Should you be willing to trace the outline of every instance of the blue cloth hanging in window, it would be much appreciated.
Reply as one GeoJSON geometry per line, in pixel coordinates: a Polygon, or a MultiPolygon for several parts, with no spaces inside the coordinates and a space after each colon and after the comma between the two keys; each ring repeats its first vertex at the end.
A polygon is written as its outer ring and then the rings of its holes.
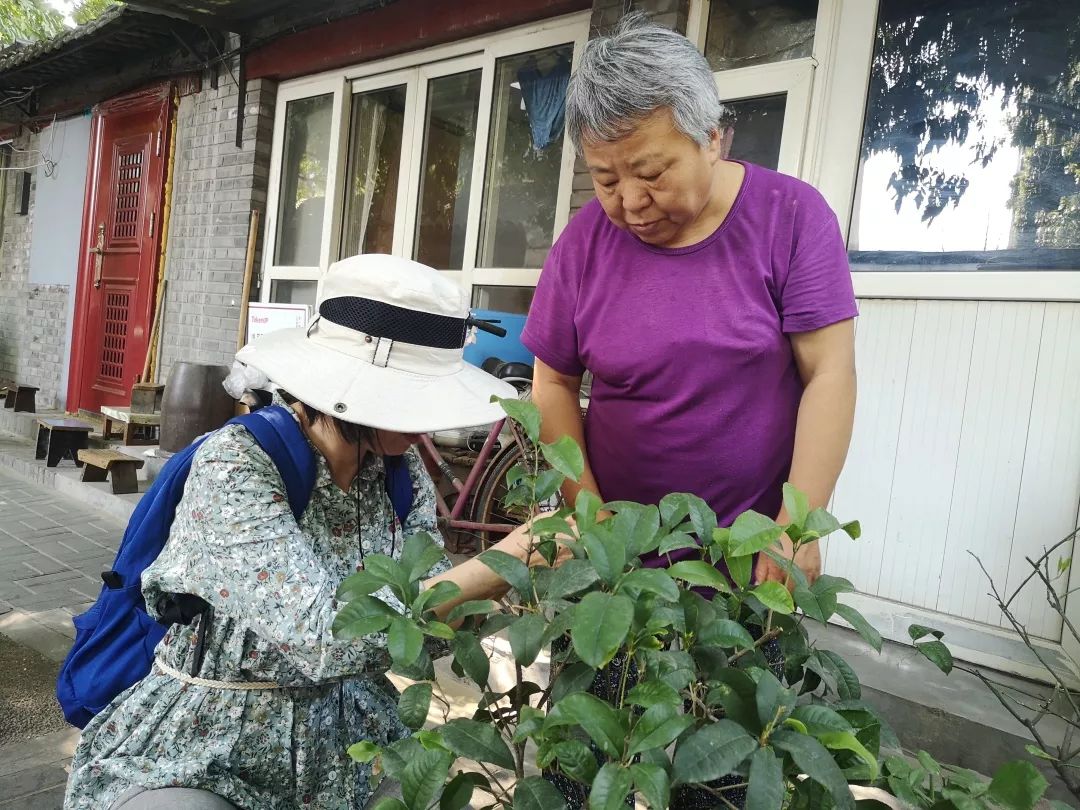
{"type": "Polygon", "coordinates": [[[533,148],[538,152],[542,151],[561,136],[564,125],[566,94],[570,71],[570,63],[563,58],[546,74],[541,74],[534,60],[530,59],[528,63],[516,72],[529,120],[533,148]]]}

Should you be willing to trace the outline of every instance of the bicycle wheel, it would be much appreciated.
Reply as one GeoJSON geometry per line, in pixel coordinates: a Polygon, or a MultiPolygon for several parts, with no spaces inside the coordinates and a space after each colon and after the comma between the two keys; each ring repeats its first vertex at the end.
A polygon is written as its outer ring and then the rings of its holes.
{"type": "MultiPolygon", "coordinates": [[[[517,442],[511,442],[498,453],[490,463],[478,486],[478,492],[472,504],[472,521],[479,523],[522,525],[531,515],[526,507],[518,506],[507,507],[502,503],[508,491],[506,480],[507,473],[516,465],[523,462],[525,458],[522,448],[517,442]]],[[[479,540],[481,552],[500,540],[506,534],[488,531],[479,531],[475,533],[479,540]]],[[[557,509],[561,502],[561,498],[557,493],[547,502],[539,504],[542,510],[557,509]]],[[[545,463],[541,461],[541,468],[547,467],[545,463]]],[[[530,467],[534,460],[529,458],[530,467]]]]}

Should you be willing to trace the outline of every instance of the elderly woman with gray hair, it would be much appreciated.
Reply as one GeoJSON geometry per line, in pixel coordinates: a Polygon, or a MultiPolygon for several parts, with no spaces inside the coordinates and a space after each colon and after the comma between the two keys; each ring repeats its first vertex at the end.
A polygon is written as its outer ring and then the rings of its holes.
{"type": "MultiPolygon", "coordinates": [[[[544,416],[545,439],[569,434],[587,450],[587,473],[564,493],[572,503],[581,487],[606,499],[656,503],[667,493],[681,490],[702,496],[726,526],[748,508],[785,521],[781,486],[788,480],[808,495],[812,508],[828,502],[846,456],[852,428],[856,392],[853,319],[857,314],[844,242],[835,216],[817,190],[794,178],[726,157],[720,122],[723,111],[714,77],[703,55],[684,37],[636,15],[624,19],[611,34],[588,42],[567,92],[566,118],[569,135],[588,166],[597,196],[574,217],[551,250],[536,292],[522,340],[537,357],[533,394],[544,416]],[[583,424],[577,401],[584,371],[593,373],[591,404],[583,424]]],[[[822,565],[816,543],[801,550],[794,560],[812,581],[822,565]]],[[[786,579],[784,570],[763,554],[754,569],[758,581],[786,579]]],[[[644,563],[660,567],[668,561],[656,557],[644,563]]]]}

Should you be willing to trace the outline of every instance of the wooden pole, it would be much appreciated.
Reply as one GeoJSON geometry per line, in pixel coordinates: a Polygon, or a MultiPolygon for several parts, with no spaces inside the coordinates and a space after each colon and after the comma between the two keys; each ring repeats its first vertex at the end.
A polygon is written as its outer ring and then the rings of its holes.
{"type": "Polygon", "coordinates": [[[259,209],[251,209],[248,240],[246,254],[245,271],[237,339],[237,350],[241,349],[245,343],[248,311],[255,257],[255,252],[259,226],[259,209]]]}

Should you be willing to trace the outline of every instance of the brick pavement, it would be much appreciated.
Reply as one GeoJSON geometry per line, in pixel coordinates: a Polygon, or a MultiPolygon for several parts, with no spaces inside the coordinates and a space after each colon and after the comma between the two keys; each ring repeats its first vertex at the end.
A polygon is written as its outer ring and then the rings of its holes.
{"type": "MultiPolygon", "coordinates": [[[[100,572],[111,564],[124,529],[121,522],[0,467],[0,632],[56,661],[63,658],[73,635],[70,616],[85,609],[96,597],[101,585],[100,572]]],[[[66,768],[78,736],[77,729],[67,729],[0,747],[0,810],[60,810],[67,776],[66,768]]]]}

